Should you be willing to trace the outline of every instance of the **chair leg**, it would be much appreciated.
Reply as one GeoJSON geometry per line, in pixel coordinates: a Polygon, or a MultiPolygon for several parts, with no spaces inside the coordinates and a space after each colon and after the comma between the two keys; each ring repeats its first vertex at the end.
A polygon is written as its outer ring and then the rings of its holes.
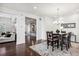
{"type": "Polygon", "coordinates": [[[63,50],[63,46],[61,46],[61,52],[63,50]]]}
{"type": "Polygon", "coordinates": [[[54,43],[52,41],[51,45],[52,43],[52,51],[54,51],[54,43]]]}
{"type": "Polygon", "coordinates": [[[68,51],[68,43],[66,46],[66,50],[68,51]]]}
{"type": "Polygon", "coordinates": [[[68,48],[70,48],[70,42],[68,42],[68,48]]]}
{"type": "Polygon", "coordinates": [[[71,47],[71,43],[69,43],[68,46],[69,49],[71,47]]]}
{"type": "Polygon", "coordinates": [[[49,42],[47,42],[47,50],[49,47],[49,42]]]}
{"type": "Polygon", "coordinates": [[[63,43],[61,41],[60,45],[61,47],[61,52],[63,49],[63,43]]]}
{"type": "Polygon", "coordinates": [[[71,41],[69,44],[69,49],[71,46],[71,41]]]}
{"type": "Polygon", "coordinates": [[[59,40],[57,40],[57,50],[59,47],[59,40]]]}

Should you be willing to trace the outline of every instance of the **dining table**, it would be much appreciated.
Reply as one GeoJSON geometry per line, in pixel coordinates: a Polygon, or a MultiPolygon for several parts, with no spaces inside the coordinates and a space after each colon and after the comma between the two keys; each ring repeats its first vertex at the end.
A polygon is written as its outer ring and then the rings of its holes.
{"type": "Polygon", "coordinates": [[[61,51],[63,48],[63,38],[66,38],[67,34],[68,33],[53,33],[53,38],[58,38],[59,44],[59,46],[61,47],[61,51]]]}

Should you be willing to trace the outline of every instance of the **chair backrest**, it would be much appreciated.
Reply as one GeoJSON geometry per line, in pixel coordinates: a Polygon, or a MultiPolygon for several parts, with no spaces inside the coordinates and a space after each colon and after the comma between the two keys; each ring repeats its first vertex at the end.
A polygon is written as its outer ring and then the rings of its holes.
{"type": "Polygon", "coordinates": [[[53,31],[48,31],[46,32],[47,36],[47,40],[52,39],[53,33],[53,31]]]}
{"type": "Polygon", "coordinates": [[[61,33],[66,33],[66,31],[61,31],[61,33]]]}
{"type": "Polygon", "coordinates": [[[68,35],[68,41],[71,41],[71,32],[69,32],[68,35]]]}

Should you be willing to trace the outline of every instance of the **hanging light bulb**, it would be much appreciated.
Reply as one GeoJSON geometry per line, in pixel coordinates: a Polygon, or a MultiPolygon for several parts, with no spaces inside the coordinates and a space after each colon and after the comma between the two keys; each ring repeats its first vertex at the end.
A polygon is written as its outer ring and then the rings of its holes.
{"type": "Polygon", "coordinates": [[[57,10],[56,20],[52,23],[55,24],[59,25],[59,24],[63,23],[63,17],[60,17],[59,12],[60,9],[59,8],[55,9],[57,10]]]}

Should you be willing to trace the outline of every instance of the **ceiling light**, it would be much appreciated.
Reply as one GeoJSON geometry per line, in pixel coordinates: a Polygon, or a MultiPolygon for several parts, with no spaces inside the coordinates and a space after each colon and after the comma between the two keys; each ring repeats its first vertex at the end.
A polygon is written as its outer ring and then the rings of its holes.
{"type": "Polygon", "coordinates": [[[57,20],[53,22],[53,23],[58,25],[64,23],[63,18],[64,17],[60,17],[59,13],[60,9],[59,8],[55,9],[57,10],[57,14],[56,18],[57,20]]]}
{"type": "Polygon", "coordinates": [[[34,6],[33,9],[37,9],[37,6],[34,6]]]}

